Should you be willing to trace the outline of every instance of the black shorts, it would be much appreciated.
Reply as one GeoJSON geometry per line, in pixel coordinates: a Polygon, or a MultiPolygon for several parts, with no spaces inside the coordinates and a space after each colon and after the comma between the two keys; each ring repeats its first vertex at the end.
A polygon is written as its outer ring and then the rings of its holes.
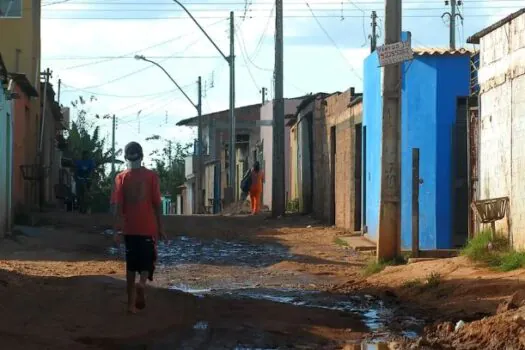
{"type": "Polygon", "coordinates": [[[148,272],[149,274],[148,278],[152,281],[156,256],[155,242],[152,237],[135,235],[124,235],[126,250],[126,269],[130,272],[148,272]]]}

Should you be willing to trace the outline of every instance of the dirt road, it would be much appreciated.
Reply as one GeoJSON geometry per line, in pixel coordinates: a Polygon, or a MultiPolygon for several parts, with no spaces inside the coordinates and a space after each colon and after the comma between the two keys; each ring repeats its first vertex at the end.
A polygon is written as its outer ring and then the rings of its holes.
{"type": "Polygon", "coordinates": [[[302,218],[280,232],[281,223],[270,223],[261,218],[224,219],[218,226],[212,219],[209,226],[194,221],[185,233],[183,224],[167,225],[172,242],[159,248],[160,264],[153,288],[149,290],[147,309],[137,316],[126,315],[123,276],[124,266],[118,250],[113,245],[111,236],[102,234],[107,224],[106,217],[60,217],[61,225],[50,216],[45,227],[23,229],[12,239],[4,240],[0,252],[0,288],[2,317],[0,321],[0,336],[6,349],[46,349],[118,348],[133,349],[145,345],[161,349],[182,349],[287,348],[337,348],[347,344],[359,344],[369,329],[364,313],[376,300],[351,300],[346,296],[339,296],[339,307],[334,307],[332,299],[316,292],[331,288],[344,277],[357,273],[362,260],[354,254],[333,244],[335,232],[322,236],[314,229],[305,229],[310,223],[302,218]]]}
{"type": "Polygon", "coordinates": [[[436,321],[442,325],[428,329],[415,348],[430,344],[432,348],[488,348],[499,349],[501,345],[519,346],[520,330],[511,319],[519,310],[500,315],[501,323],[490,317],[478,324],[468,324],[459,332],[452,331],[457,320],[471,321],[495,314],[498,305],[522,286],[508,281],[520,276],[519,272],[505,277],[474,267],[465,260],[453,259],[388,268],[380,274],[364,279],[361,269],[368,258],[336,243],[336,238],[344,233],[334,229],[321,227],[307,217],[296,217],[278,220],[267,220],[262,217],[167,217],[165,223],[170,239],[169,244],[159,246],[160,262],[152,288],[148,290],[148,308],[138,315],[130,316],[126,314],[121,249],[113,245],[111,235],[102,234],[112,221],[108,216],[48,215],[40,217],[39,227],[23,228],[11,239],[3,240],[0,249],[0,339],[4,349],[278,349],[286,348],[321,349],[359,349],[378,340],[408,336],[415,340],[397,343],[398,348],[411,348],[426,324],[436,321]],[[486,338],[487,329],[499,335],[505,342],[489,343],[486,338]],[[431,288],[420,282],[433,273],[440,278],[431,288]],[[476,335],[476,329],[486,333],[476,335]]]}

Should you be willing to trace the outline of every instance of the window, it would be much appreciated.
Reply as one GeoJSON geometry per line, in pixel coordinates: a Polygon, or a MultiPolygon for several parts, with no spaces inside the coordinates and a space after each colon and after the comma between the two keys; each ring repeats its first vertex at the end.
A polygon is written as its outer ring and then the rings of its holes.
{"type": "Polygon", "coordinates": [[[22,17],[22,0],[0,0],[0,18],[4,17],[9,18],[17,18],[22,17]]]}

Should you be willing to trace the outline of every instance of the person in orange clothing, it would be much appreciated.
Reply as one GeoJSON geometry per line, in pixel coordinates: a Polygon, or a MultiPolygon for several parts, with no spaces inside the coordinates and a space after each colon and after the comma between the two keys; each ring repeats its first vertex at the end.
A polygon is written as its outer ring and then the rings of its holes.
{"type": "Polygon", "coordinates": [[[263,183],[265,179],[264,176],[264,171],[260,170],[260,165],[258,161],[256,161],[252,169],[251,174],[252,180],[251,178],[250,196],[252,215],[256,215],[260,212],[261,202],[261,196],[263,188],[263,183]]]}

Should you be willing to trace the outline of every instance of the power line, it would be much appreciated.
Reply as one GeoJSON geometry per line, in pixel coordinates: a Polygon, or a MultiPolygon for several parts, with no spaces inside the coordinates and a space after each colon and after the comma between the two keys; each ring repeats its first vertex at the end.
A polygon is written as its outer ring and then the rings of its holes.
{"type": "Polygon", "coordinates": [[[90,95],[107,97],[120,98],[135,98],[148,97],[157,96],[169,93],[170,92],[177,91],[175,90],[169,90],[161,92],[154,93],[141,95],[118,95],[95,92],[81,88],[78,88],[62,82],[62,86],[70,88],[63,91],[65,92],[80,91],[90,95]]]}
{"type": "MultiPolygon", "coordinates": [[[[133,56],[147,50],[161,46],[175,41],[188,36],[198,33],[199,32],[195,31],[191,33],[186,35],[180,35],[161,42],[158,42],[154,44],[135,51],[129,52],[125,54],[116,56],[117,57],[122,57],[133,56]]],[[[64,68],[63,70],[68,70],[90,66],[112,61],[117,58],[106,58],[108,59],[103,59],[99,61],[81,64],[64,68]]],[[[218,24],[226,20],[228,18],[223,18],[223,19],[215,22],[205,27],[205,28],[209,28],[218,24]]]]}
{"type": "MultiPolygon", "coordinates": [[[[75,3],[71,3],[72,0],[63,0],[42,4],[42,7],[63,4],[69,2],[68,6],[71,5],[118,5],[151,6],[172,6],[172,4],[164,2],[141,2],[119,1],[75,1],[75,3]]],[[[221,1],[200,2],[193,2],[186,5],[188,7],[199,5],[218,6],[231,6],[236,5],[245,7],[246,3],[241,1],[233,1],[229,2],[221,1]]],[[[522,2],[522,0],[469,0],[468,3],[493,3],[504,2],[515,3],[522,2]]],[[[442,3],[442,0],[417,0],[413,1],[404,1],[404,4],[427,4],[442,3]]],[[[353,1],[356,8],[358,3],[361,5],[384,5],[384,0],[374,0],[370,1],[358,1],[360,2],[353,1]]],[[[337,1],[328,2],[320,1],[312,1],[311,4],[329,4],[338,5],[341,3],[337,1]]],[[[270,0],[266,1],[264,0],[250,5],[255,6],[265,4],[272,4],[275,2],[270,0]]],[[[303,4],[303,2],[298,0],[296,1],[287,1],[286,4],[303,4]]]]}
{"type": "MultiPolygon", "coordinates": [[[[61,12],[80,12],[84,13],[117,12],[168,12],[182,12],[185,11],[180,9],[154,8],[139,9],[137,8],[103,8],[81,9],[78,8],[68,9],[61,8],[63,9],[53,9],[52,13],[61,12]]],[[[517,5],[504,5],[502,6],[485,6],[481,7],[477,6],[463,7],[466,9],[479,10],[502,9],[518,9],[523,6],[517,5]]],[[[402,11],[442,11],[443,7],[404,7],[402,11]]],[[[384,11],[384,8],[374,7],[376,8],[364,8],[357,7],[354,10],[350,9],[347,11],[358,11],[365,14],[371,11],[384,11]]],[[[335,7],[331,8],[310,6],[319,12],[332,12],[339,11],[340,7],[335,7]]],[[[193,13],[219,12],[214,8],[198,8],[190,10],[193,13]]],[[[260,8],[250,9],[250,12],[256,13],[259,12],[268,12],[271,8],[260,8]]],[[[293,12],[302,12],[307,11],[307,9],[297,8],[289,8],[288,6],[287,10],[293,12]]],[[[238,15],[239,18],[251,18],[255,16],[238,15]]],[[[344,7],[344,4],[339,4],[338,6],[344,7]]],[[[349,2],[354,6],[356,6],[353,2],[349,2]]],[[[326,3],[321,5],[326,6],[326,3]]]]}
{"type": "Polygon", "coordinates": [[[362,81],[362,77],[361,76],[354,68],[343,53],[337,44],[320,22],[314,12],[311,8],[308,2],[309,1],[304,0],[306,5],[310,10],[312,16],[315,20],[320,28],[331,42],[337,50],[341,56],[348,64],[350,68],[353,73],[358,79],[362,81]]]}
{"type": "MultiPolygon", "coordinates": [[[[56,61],[61,60],[69,60],[73,61],[78,60],[98,60],[103,59],[107,60],[130,59],[136,59],[132,56],[125,57],[121,56],[62,56],[52,56],[50,57],[44,57],[41,59],[48,60],[52,60],[56,61]]],[[[220,56],[202,56],[196,55],[198,56],[148,56],[148,58],[155,59],[168,59],[166,60],[175,59],[214,59],[222,57],[220,56]]]]}
{"type": "MultiPolygon", "coordinates": [[[[100,21],[104,20],[119,21],[130,21],[147,20],[152,21],[154,20],[158,21],[165,20],[187,20],[187,17],[179,16],[174,16],[170,17],[165,17],[42,17],[43,20],[92,20],[96,20],[100,21]]],[[[403,18],[440,18],[436,15],[404,15],[403,18]]],[[[472,18],[481,18],[494,17],[494,13],[490,14],[469,14],[468,16],[472,18]]],[[[199,20],[218,19],[224,17],[218,16],[194,16],[195,19],[199,20]]],[[[311,18],[311,16],[305,15],[284,15],[284,18],[294,18],[298,19],[305,18],[311,18]]],[[[340,15],[317,15],[316,18],[340,18],[340,15]]],[[[344,16],[347,18],[362,18],[362,16],[354,15],[344,16]]],[[[268,18],[268,16],[253,16],[249,18],[268,18]]],[[[240,16],[236,16],[236,18],[243,18],[240,16]]]]}
{"type": "Polygon", "coordinates": [[[253,83],[257,90],[257,91],[261,90],[255,79],[247,62],[249,59],[247,52],[246,46],[242,32],[239,26],[237,26],[238,31],[235,31],[235,33],[240,42],[241,54],[242,57],[248,71],[250,77],[253,83]]]}
{"type": "MultiPolygon", "coordinates": [[[[111,84],[129,77],[147,70],[152,68],[154,66],[152,65],[147,65],[147,66],[129,73],[115,78],[100,84],[81,88],[83,90],[87,90],[111,84]]],[[[182,51],[184,51],[202,39],[203,38],[199,38],[194,41],[188,44],[182,51]]],[[[159,63],[165,62],[166,60],[165,58],[164,60],[160,60],[159,63]]]]}
{"type": "Polygon", "coordinates": [[[267,21],[264,29],[260,37],[252,55],[250,55],[249,59],[253,60],[258,56],[259,52],[262,47],[262,43],[264,42],[264,38],[266,37],[266,32],[268,31],[270,22],[273,17],[273,13],[275,9],[275,3],[273,7],[272,5],[272,8],[268,17],[268,21],[267,21]]]}

